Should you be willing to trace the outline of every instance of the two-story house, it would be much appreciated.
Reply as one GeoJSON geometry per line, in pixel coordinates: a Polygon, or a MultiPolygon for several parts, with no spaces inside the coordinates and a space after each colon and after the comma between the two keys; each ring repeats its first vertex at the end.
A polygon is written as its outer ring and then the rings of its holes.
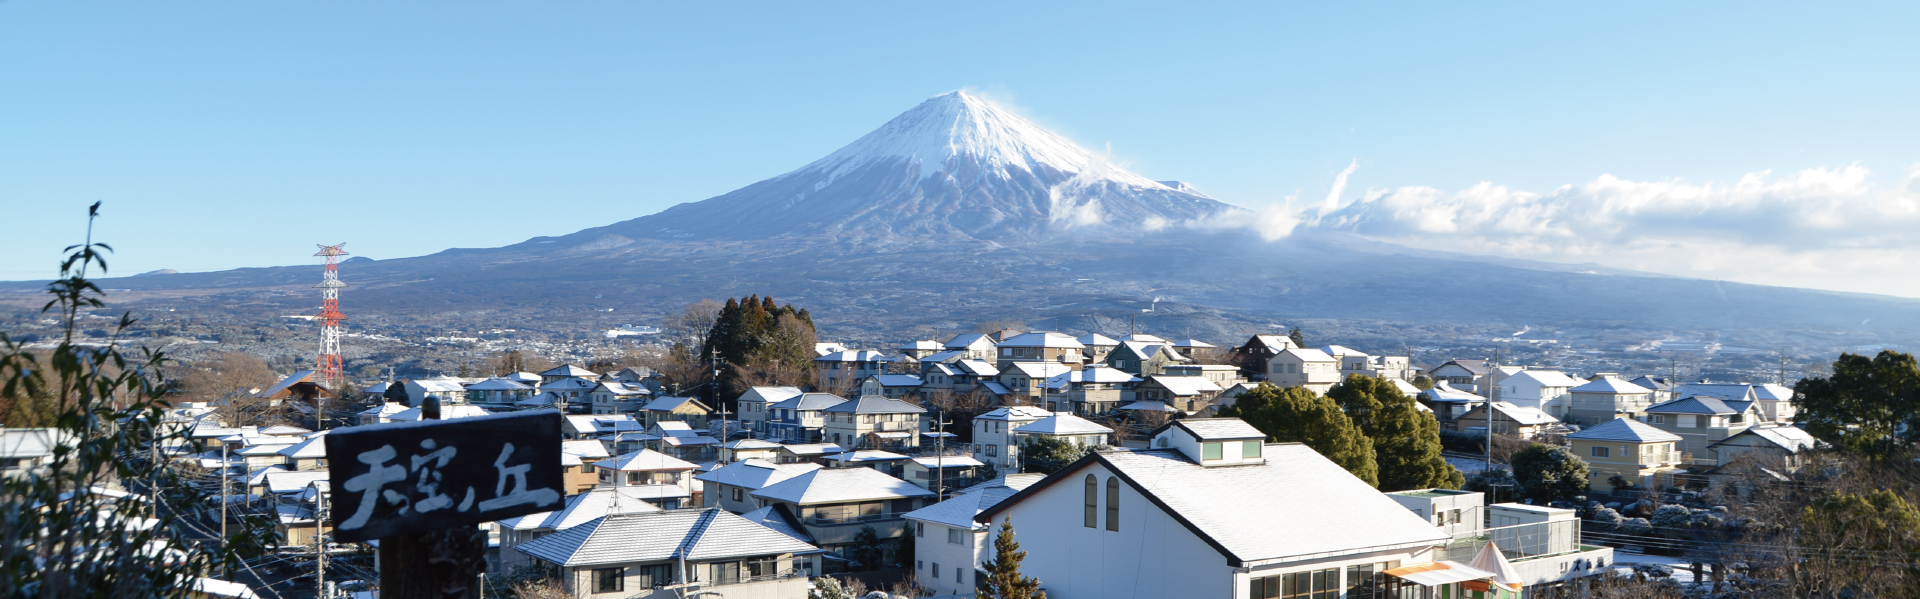
{"type": "Polygon", "coordinates": [[[1160,374],[1166,366],[1192,362],[1188,358],[1164,343],[1156,343],[1128,340],[1122,342],[1108,353],[1106,362],[1110,367],[1133,375],[1142,377],[1160,374]]]}
{"type": "Polygon", "coordinates": [[[1793,404],[1794,392],[1791,388],[1777,384],[1760,384],[1754,386],[1753,390],[1756,403],[1765,419],[1772,422],[1784,424],[1794,422],[1796,415],[1796,410],[1793,404]]]}
{"type": "Polygon", "coordinates": [[[1069,365],[1076,368],[1083,363],[1085,346],[1073,337],[1058,332],[1028,332],[1008,337],[997,344],[997,366],[1004,370],[1019,362],[1044,362],[1069,365]]]}
{"type": "Polygon", "coordinates": [[[597,379],[581,377],[569,377],[542,384],[541,394],[550,398],[551,403],[564,412],[568,410],[570,406],[585,405],[591,402],[591,394],[594,389],[599,386],[597,379]]]}
{"type": "Polygon", "coordinates": [[[1303,387],[1323,395],[1342,380],[1337,359],[1317,349],[1290,348],[1279,352],[1270,360],[1268,368],[1268,381],[1278,387],[1303,387]]]}
{"type": "Polygon", "coordinates": [[[926,410],[918,405],[882,396],[862,396],[856,399],[839,403],[821,410],[824,419],[823,430],[829,442],[853,449],[896,449],[917,447],[921,416],[926,410]]]}
{"type": "Polygon", "coordinates": [[[1560,423],[1554,417],[1536,408],[1518,405],[1504,401],[1480,402],[1460,416],[1452,420],[1450,430],[1484,435],[1489,423],[1489,405],[1492,410],[1492,429],[1497,434],[1518,436],[1523,439],[1531,439],[1545,427],[1560,423]]]}
{"type": "Polygon", "coordinates": [[[816,388],[826,390],[855,389],[861,380],[871,376],[885,373],[887,364],[893,360],[874,350],[843,350],[830,353],[814,360],[816,388]]]}
{"type": "Polygon", "coordinates": [[[644,449],[639,451],[612,457],[594,462],[591,466],[599,479],[599,486],[624,489],[633,496],[640,497],[665,509],[702,505],[702,499],[692,478],[698,465],[658,451],[644,449]]]}
{"type": "Polygon", "coordinates": [[[468,403],[506,407],[531,397],[534,393],[534,387],[522,383],[501,378],[489,378],[464,387],[468,403]]]}
{"type": "Polygon", "coordinates": [[[1011,520],[1027,556],[1022,573],[1041,580],[1049,597],[1064,599],[1155,597],[1227,597],[1252,599],[1351,596],[1360,591],[1389,590],[1394,597],[1462,596],[1462,582],[1490,580],[1491,574],[1462,564],[1433,561],[1433,549],[1451,538],[1303,444],[1264,444],[1265,434],[1236,419],[1188,419],[1174,421],[1151,435],[1153,449],[1098,451],[981,511],[973,520],[995,531],[1011,520]]]}
{"type": "Polygon", "coordinates": [[[942,344],[934,340],[914,340],[895,349],[903,355],[918,360],[945,350],[942,344]]]}
{"type": "Polygon", "coordinates": [[[706,435],[704,429],[694,429],[686,421],[657,421],[646,430],[646,443],[648,447],[679,459],[697,462],[716,461],[721,443],[716,438],[706,435]]]}
{"type": "Polygon", "coordinates": [[[562,593],[582,599],[677,599],[683,597],[765,597],[771,599],[802,599],[808,595],[809,581],[795,565],[797,555],[817,549],[788,535],[716,508],[608,515],[513,547],[517,550],[545,564],[556,572],[562,593]]]}
{"type": "Polygon", "coordinates": [[[1615,376],[1601,375],[1588,382],[1569,390],[1569,408],[1562,421],[1585,426],[1596,425],[1622,417],[1637,419],[1644,415],[1644,410],[1650,406],[1651,391],[1633,384],[1615,376]]]}
{"type": "Polygon", "coordinates": [[[599,382],[589,393],[591,400],[591,413],[596,415],[619,414],[632,414],[651,399],[651,392],[644,384],[614,381],[599,382]]]}
{"type": "Polygon", "coordinates": [[[821,413],[824,409],[846,402],[845,398],[828,393],[806,393],[773,404],[769,407],[768,436],[788,444],[821,442],[824,438],[825,419],[821,413]]]}
{"type": "Polygon", "coordinates": [[[1527,369],[1503,378],[1500,383],[1499,398],[1503,401],[1517,405],[1537,409],[1557,418],[1566,415],[1571,405],[1570,391],[1587,383],[1558,371],[1527,369]]]}
{"type": "Polygon", "coordinates": [[[1675,446],[1683,438],[1632,418],[1619,418],[1595,425],[1567,436],[1574,453],[1589,464],[1589,489],[1597,493],[1611,491],[1611,479],[1617,475],[1626,482],[1639,487],[1659,489],[1670,485],[1673,473],[1682,472],[1686,462],[1675,446]]]}
{"type": "Polygon", "coordinates": [[[1717,461],[1715,470],[1709,470],[1708,475],[1738,462],[1749,462],[1759,467],[1773,470],[1778,473],[1795,473],[1803,466],[1806,454],[1825,445],[1804,430],[1790,425],[1769,424],[1749,428],[1714,443],[1709,446],[1717,461]]]}
{"type": "MultiPolygon", "coordinates": [[[[1507,575],[1494,581],[1508,584],[1499,597],[1533,596],[1549,587],[1566,588],[1569,581],[1608,574],[1614,561],[1613,548],[1583,544],[1581,523],[1574,510],[1508,502],[1486,506],[1483,493],[1443,489],[1421,489],[1386,494],[1451,536],[1452,540],[1436,550],[1436,561],[1462,560],[1479,569],[1507,575]],[[1509,594],[1504,591],[1526,591],[1509,594]]],[[[1366,594],[1349,592],[1348,597],[1370,597],[1366,594]]]]}
{"type": "Polygon", "coordinates": [[[1000,478],[961,491],[944,501],[904,514],[913,531],[911,541],[914,545],[913,577],[921,586],[937,595],[964,595],[973,593],[978,581],[976,573],[984,563],[993,559],[992,539],[986,535],[991,527],[973,520],[976,515],[1044,477],[1037,474],[1019,474],[1000,478]]]}
{"type": "Polygon", "coordinates": [[[1103,364],[1093,363],[1080,370],[1054,376],[1048,383],[1054,403],[1050,408],[1055,411],[1070,411],[1085,416],[1094,416],[1110,413],[1121,405],[1134,401],[1134,386],[1143,379],[1103,364]]]}
{"type": "Polygon", "coordinates": [[[601,378],[600,374],[577,365],[567,364],[539,373],[542,387],[569,378],[579,378],[592,382],[596,382],[601,378]]]}
{"type": "Polygon", "coordinates": [[[997,381],[1013,394],[1021,398],[1021,403],[1033,405],[1045,405],[1050,399],[1045,382],[1050,378],[1074,371],[1069,364],[1027,361],[1020,361],[1005,364],[997,381]]]}
{"type": "Polygon", "coordinates": [[[771,413],[770,409],[772,405],[803,395],[803,390],[796,387],[778,386],[753,386],[737,399],[738,411],[737,417],[741,426],[756,435],[763,436],[771,436],[768,425],[771,413]]]}
{"type": "Polygon", "coordinates": [[[795,515],[807,534],[823,549],[848,557],[857,535],[865,528],[871,527],[883,541],[904,538],[906,521],[901,516],[923,506],[933,493],[905,481],[869,468],[815,469],[747,494],[770,504],[783,504],[788,512],[795,515]]]}
{"type": "Polygon", "coordinates": [[[1665,377],[1658,377],[1650,375],[1644,375],[1628,381],[1636,385],[1650,390],[1650,403],[1662,403],[1675,398],[1672,392],[1677,384],[1665,377]]]}
{"type": "Polygon", "coordinates": [[[1081,418],[1069,412],[1056,412],[1044,418],[1015,427],[1014,432],[1016,444],[1024,443],[1034,438],[1045,437],[1064,441],[1084,447],[1095,447],[1111,445],[1114,429],[1081,418]]]}
{"type": "Polygon", "coordinates": [[[1104,363],[1108,354],[1119,345],[1119,341],[1097,333],[1090,333],[1074,339],[1083,345],[1083,362],[1089,364],[1104,363]]]}
{"type": "Polygon", "coordinates": [[[1714,444],[1746,430],[1763,419],[1753,401],[1726,401],[1708,396],[1690,396],[1646,407],[1646,421],[1654,427],[1682,437],[1677,448],[1692,464],[1714,466],[1720,463],[1709,448],[1714,444]]]}
{"type": "Polygon", "coordinates": [[[748,459],[743,461],[733,462],[694,476],[703,486],[704,506],[709,507],[719,507],[735,513],[744,513],[765,507],[763,502],[748,495],[769,485],[822,468],[818,465],[804,462],[783,464],[761,459],[748,459]]]}
{"type": "Polygon", "coordinates": [[[695,429],[706,429],[712,409],[693,397],[677,397],[669,396],[654,399],[639,408],[637,415],[643,418],[646,425],[651,427],[662,422],[684,422],[695,429]]]}
{"type": "Polygon", "coordinates": [[[1247,342],[1230,350],[1229,362],[1244,368],[1253,381],[1267,381],[1269,361],[1281,350],[1297,347],[1291,338],[1285,335],[1252,335],[1247,342]]]}
{"type": "Polygon", "coordinates": [[[512,549],[517,546],[553,533],[563,531],[611,514],[658,512],[661,508],[642,499],[642,495],[632,493],[638,489],[606,487],[594,489],[567,497],[561,509],[505,519],[495,523],[499,531],[499,560],[503,569],[510,572],[516,567],[532,565],[534,561],[524,553],[512,549]]]}
{"type": "Polygon", "coordinates": [[[882,396],[897,399],[908,397],[919,399],[921,386],[923,382],[920,376],[905,374],[881,374],[867,377],[863,379],[857,392],[862,395],[882,396]]]}
{"type": "Polygon", "coordinates": [[[1431,410],[1443,430],[1456,430],[1454,422],[1474,407],[1485,402],[1487,398],[1468,392],[1455,389],[1447,381],[1439,381],[1434,387],[1420,392],[1417,397],[1417,401],[1431,410]]]}
{"type": "Polygon", "coordinates": [[[1433,369],[1429,376],[1435,383],[1446,382],[1454,389],[1477,394],[1482,393],[1491,366],[1488,360],[1478,359],[1452,359],[1433,369]]]}
{"type": "Polygon", "coordinates": [[[997,356],[995,340],[985,334],[973,333],[958,334],[943,345],[945,350],[961,352],[965,359],[985,361],[994,361],[997,356]]]}
{"type": "Polygon", "coordinates": [[[1193,413],[1206,409],[1223,389],[1208,378],[1197,376],[1169,376],[1164,374],[1147,376],[1145,381],[1135,385],[1135,398],[1140,401],[1156,401],[1164,403],[1182,412],[1193,413]]]}
{"type": "Polygon", "coordinates": [[[1018,427],[1052,416],[1052,412],[1043,408],[1028,406],[1006,406],[977,415],[973,419],[972,440],[975,452],[974,457],[1001,469],[1011,468],[1017,464],[1018,440],[1014,432],[1018,427]]]}

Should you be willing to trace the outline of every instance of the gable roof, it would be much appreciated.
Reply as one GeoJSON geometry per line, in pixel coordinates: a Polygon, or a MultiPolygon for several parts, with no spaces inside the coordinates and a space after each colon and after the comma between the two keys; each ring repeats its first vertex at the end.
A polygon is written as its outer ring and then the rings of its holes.
{"type": "Polygon", "coordinates": [[[1034,379],[1044,379],[1072,372],[1071,368],[1066,364],[1057,362],[1037,362],[1026,361],[1009,363],[1009,370],[1034,379]]]}
{"type": "Polygon", "coordinates": [[[761,401],[771,403],[775,403],[803,395],[803,391],[797,387],[783,386],[753,386],[738,399],[744,401],[761,401]]]}
{"type": "Polygon", "coordinates": [[[1079,417],[1069,412],[1057,412],[1045,418],[1016,427],[1013,432],[1018,434],[1063,435],[1112,434],[1112,429],[1079,417]]]}
{"type": "Polygon", "coordinates": [[[811,444],[784,444],[779,450],[798,456],[815,456],[837,454],[846,450],[833,443],[815,443],[811,444]]]}
{"type": "Polygon", "coordinates": [[[1192,418],[1172,421],[1156,430],[1148,436],[1153,437],[1165,430],[1177,426],[1198,440],[1205,441],[1214,441],[1256,439],[1264,440],[1267,435],[1238,418],[1222,417],[1220,418],[1192,418]]]}
{"type": "Polygon", "coordinates": [[[1664,378],[1648,375],[1644,375],[1628,381],[1634,384],[1655,391],[1673,389],[1673,385],[1664,378]]]}
{"type": "Polygon", "coordinates": [[[1030,347],[1051,348],[1084,349],[1085,345],[1072,337],[1061,333],[1053,332],[1027,332],[1007,338],[999,343],[999,347],[1030,347]]]}
{"type": "Polygon", "coordinates": [[[1198,376],[1176,376],[1154,375],[1147,378],[1147,384],[1158,384],[1178,396],[1191,396],[1211,392],[1217,392],[1223,390],[1209,378],[1198,376]]]}
{"type": "Polygon", "coordinates": [[[923,382],[919,376],[907,374],[881,374],[868,377],[874,379],[883,387],[919,387],[923,382]]]}
{"type": "Polygon", "coordinates": [[[1793,399],[1794,393],[1792,389],[1778,384],[1762,384],[1753,386],[1753,392],[1756,399],[1762,401],[1789,401],[1793,399]]]}
{"type": "Polygon", "coordinates": [[[1794,426],[1772,426],[1751,428],[1708,445],[1711,448],[1728,443],[1737,438],[1749,437],[1758,439],[1786,450],[1791,453],[1797,453],[1823,445],[1823,443],[1806,431],[1794,426]]]}
{"type": "Polygon", "coordinates": [[[820,410],[849,401],[831,393],[805,393],[768,406],[772,408],[802,411],[813,411],[820,410]]]}
{"type": "Polygon", "coordinates": [[[932,340],[914,340],[895,349],[906,351],[927,351],[938,350],[943,347],[939,342],[932,340]]]}
{"type": "Polygon", "coordinates": [[[309,370],[305,370],[296,372],[282,379],[273,385],[256,393],[255,396],[260,397],[270,397],[279,394],[294,385],[303,382],[309,382],[315,371],[309,370]]]}
{"type": "Polygon", "coordinates": [[[610,515],[515,546],[517,550],[542,560],[566,567],[578,567],[676,559],[701,560],[814,551],[817,547],[717,508],[704,508],[643,513],[610,515]]]}
{"type": "Polygon", "coordinates": [[[515,530],[529,530],[546,529],[558,531],[571,528],[610,514],[657,512],[660,508],[646,501],[647,494],[632,486],[615,487],[596,487],[566,498],[562,509],[505,519],[497,521],[502,527],[515,530]]]}
{"type": "Polygon", "coordinates": [[[784,504],[775,503],[740,515],[742,519],[752,522],[793,538],[798,541],[811,544],[814,540],[804,530],[797,520],[786,508],[784,504]]]}
{"type": "Polygon", "coordinates": [[[567,364],[539,373],[539,376],[546,377],[580,377],[597,379],[599,374],[576,365],[567,364]]]}
{"type": "Polygon", "coordinates": [[[1446,403],[1465,403],[1469,404],[1483,402],[1487,398],[1468,392],[1454,389],[1445,381],[1436,382],[1435,387],[1420,392],[1419,397],[1429,402],[1446,403]]]}
{"type": "MultiPolygon", "coordinates": [[[[1504,401],[1492,402],[1493,409],[1518,425],[1523,426],[1541,425],[1557,423],[1558,419],[1537,408],[1519,405],[1504,401]]],[[[1458,420],[1462,427],[1470,426],[1476,419],[1463,414],[1458,420]]],[[[1484,412],[1479,420],[1483,423],[1479,428],[1484,428],[1484,412]]],[[[1480,409],[1479,405],[1472,409],[1480,409]]]]}
{"type": "Polygon", "coordinates": [[[1116,346],[1121,342],[1097,333],[1090,333],[1075,339],[1084,346],[1093,347],[1098,346],[1111,347],[1116,346]]]}
{"type": "Polygon", "coordinates": [[[1304,362],[1336,362],[1337,360],[1332,356],[1318,349],[1304,348],[1288,348],[1277,353],[1276,357],[1284,355],[1296,357],[1304,362]]]}
{"type": "Polygon", "coordinates": [[[842,350],[832,352],[815,359],[815,361],[828,362],[889,362],[894,361],[875,350],[842,350]]]}
{"type": "Polygon", "coordinates": [[[1605,376],[1571,389],[1570,392],[1577,393],[1630,394],[1650,394],[1651,390],[1639,386],[1615,377],[1605,376]]]}
{"type": "Polygon", "coordinates": [[[606,449],[604,444],[596,440],[562,440],[561,445],[561,451],[565,454],[572,455],[582,459],[600,459],[610,457],[609,453],[606,449]]]}
{"type": "Polygon", "coordinates": [[[952,349],[967,349],[983,341],[985,342],[987,347],[993,347],[994,343],[992,339],[985,334],[974,333],[963,334],[957,335],[945,343],[944,347],[952,349]]]}
{"type": "Polygon", "coordinates": [[[1737,400],[1744,401],[1753,399],[1753,385],[1741,383],[1737,384],[1715,383],[1690,383],[1677,386],[1672,390],[1675,397],[1696,396],[1705,396],[1717,398],[1724,400],[1737,400]]]}
{"type": "Polygon", "coordinates": [[[528,390],[532,390],[531,386],[514,381],[498,378],[488,378],[488,379],[466,386],[466,390],[473,391],[486,391],[501,390],[505,391],[528,390]]]}
{"type": "Polygon", "coordinates": [[[706,405],[691,397],[669,397],[655,398],[640,409],[648,411],[671,411],[690,404],[705,412],[711,411],[706,405]]]}
{"type": "Polygon", "coordinates": [[[982,377],[997,376],[1001,371],[992,364],[980,360],[966,359],[954,363],[959,367],[969,373],[982,377]]]}
{"type": "Polygon", "coordinates": [[[1603,441],[1652,442],[1665,442],[1682,441],[1681,437],[1630,418],[1621,418],[1612,420],[1569,435],[1568,439],[1603,441]]]}
{"type": "Polygon", "coordinates": [[[973,418],[977,420],[1036,420],[1053,416],[1052,412],[1042,408],[1031,406],[1004,406],[981,414],[973,418]]]}
{"type": "Polygon", "coordinates": [[[866,414],[878,414],[909,413],[914,414],[925,413],[925,409],[898,399],[875,395],[863,395],[856,399],[843,402],[824,409],[823,412],[866,414]]]}
{"type": "Polygon", "coordinates": [[[1571,377],[1559,371],[1547,370],[1529,370],[1521,371],[1507,377],[1504,381],[1530,381],[1542,387],[1562,387],[1571,388],[1580,386],[1587,383],[1585,381],[1571,377]]]}
{"type": "Polygon", "coordinates": [[[1450,365],[1458,367],[1466,370],[1473,375],[1482,375],[1487,373],[1489,369],[1488,361],[1483,359],[1454,359],[1448,361],[1433,369],[1436,372],[1450,365]]]}
{"type": "Polygon", "coordinates": [[[621,471],[694,470],[698,465],[649,449],[642,450],[606,459],[595,463],[595,467],[621,471]]]}
{"type": "Polygon", "coordinates": [[[756,490],[820,468],[818,464],[806,463],[780,464],[761,459],[754,458],[731,463],[694,476],[695,480],[746,488],[756,490]]]}
{"type": "Polygon", "coordinates": [[[832,503],[869,500],[933,496],[933,493],[905,481],[869,468],[847,468],[843,469],[820,469],[798,475],[755,491],[751,495],[766,499],[803,504],[832,503]]]}
{"type": "Polygon", "coordinates": [[[974,516],[981,524],[1061,481],[1080,481],[1084,470],[1096,464],[1113,473],[1229,560],[1229,566],[1238,567],[1254,562],[1405,547],[1429,546],[1451,537],[1302,443],[1265,444],[1264,463],[1210,468],[1197,465],[1175,450],[1102,451],[1093,453],[974,516]]]}
{"type": "Polygon", "coordinates": [[[1648,407],[1645,411],[1649,413],[1692,414],[1738,414],[1744,412],[1753,403],[1749,401],[1735,402],[1727,402],[1715,397],[1703,396],[1691,396],[1664,402],[1648,407]]]}
{"type": "Polygon", "coordinates": [[[973,521],[975,516],[1037,482],[1037,479],[1002,479],[990,481],[995,484],[977,486],[964,491],[944,501],[903,514],[906,519],[982,531],[987,525],[973,521]]]}
{"type": "Polygon", "coordinates": [[[605,381],[599,383],[594,390],[596,393],[602,390],[615,395],[649,395],[652,393],[650,389],[643,385],[637,383],[618,381],[605,381]]]}

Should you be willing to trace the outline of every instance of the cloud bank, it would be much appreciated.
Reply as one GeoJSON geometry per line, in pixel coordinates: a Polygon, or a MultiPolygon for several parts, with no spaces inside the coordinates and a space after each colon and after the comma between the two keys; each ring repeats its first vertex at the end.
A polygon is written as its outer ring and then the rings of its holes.
{"type": "Polygon", "coordinates": [[[1268,239],[1284,237],[1303,227],[1347,232],[1411,247],[1562,262],[1588,263],[1683,276],[1763,284],[1920,297],[1920,171],[1920,163],[1905,169],[1894,186],[1875,185],[1867,168],[1856,164],[1841,168],[1813,168],[1782,176],[1766,171],[1748,174],[1733,182],[1631,181],[1610,175],[1544,192],[1522,191],[1487,181],[1453,193],[1426,186],[1371,189],[1342,205],[1339,198],[1356,166],[1339,173],[1327,202],[1295,210],[1293,199],[1260,212],[1254,225],[1268,239]]]}

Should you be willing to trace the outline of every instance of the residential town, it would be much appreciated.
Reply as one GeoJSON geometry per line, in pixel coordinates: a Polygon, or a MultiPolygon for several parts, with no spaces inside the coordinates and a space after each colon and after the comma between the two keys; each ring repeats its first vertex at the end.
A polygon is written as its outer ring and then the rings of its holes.
{"type": "MultiPolygon", "coordinates": [[[[1722,495],[1752,492],[1756,474],[1790,477],[1824,444],[1795,423],[1794,391],[1776,382],[1681,382],[1641,373],[1580,373],[1462,358],[1428,366],[1338,345],[1307,347],[1288,335],[1256,335],[1233,343],[1008,329],[864,350],[816,342],[810,381],[792,386],[751,386],[730,399],[711,388],[678,390],[660,373],[638,365],[600,373],[579,364],[483,377],[396,378],[336,392],[302,370],[246,394],[255,405],[306,418],[343,409],[353,429],[281,424],[228,426],[222,405],[184,402],[164,414],[179,439],[157,450],[198,474],[193,482],[220,499],[218,511],[200,515],[210,528],[264,516],[283,570],[327,565],[324,581],[295,572],[321,597],[377,596],[382,567],[367,543],[334,542],[337,496],[354,485],[330,479],[328,434],[522,413],[558,412],[564,499],[553,510],[482,523],[488,589],[536,584],[564,597],[823,597],[861,587],[906,596],[987,597],[1005,559],[995,542],[1009,531],[1026,558],[1015,566],[1050,597],[1583,597],[1595,581],[1655,573],[1720,586],[1727,573],[1668,543],[1635,540],[1636,523],[1668,510],[1713,514],[1722,495]],[[1373,389],[1381,402],[1425,421],[1439,472],[1418,488],[1389,488],[1390,473],[1359,472],[1301,441],[1260,429],[1274,397],[1333,402],[1354,389],[1373,389]],[[1579,487],[1544,495],[1528,490],[1528,451],[1580,463],[1579,487]]],[[[49,429],[7,429],[7,476],[22,477],[43,466],[61,440],[49,429]]]]}

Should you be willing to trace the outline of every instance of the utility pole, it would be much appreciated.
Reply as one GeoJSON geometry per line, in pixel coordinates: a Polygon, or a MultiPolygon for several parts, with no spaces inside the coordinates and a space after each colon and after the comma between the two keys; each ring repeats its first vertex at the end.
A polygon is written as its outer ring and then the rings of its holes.
{"type": "Polygon", "coordinates": [[[1497,384],[1494,379],[1495,375],[1499,372],[1499,349],[1496,345],[1495,350],[1493,367],[1489,369],[1487,402],[1485,406],[1486,416],[1486,427],[1484,469],[1492,470],[1491,455],[1491,449],[1493,442],[1493,423],[1494,403],[1497,392],[1497,384]]]}
{"type": "MultiPolygon", "coordinates": [[[[230,493],[229,479],[230,467],[228,452],[228,447],[225,442],[221,441],[222,454],[221,471],[221,540],[223,547],[227,542],[228,537],[227,530],[228,508],[230,493]]],[[[226,568],[225,578],[232,579],[232,574],[230,564],[226,568]]]]}
{"type": "Polygon", "coordinates": [[[326,581],[325,572],[327,556],[327,548],[323,527],[326,520],[325,507],[325,492],[320,490],[318,481],[309,483],[309,488],[314,491],[316,504],[315,513],[315,522],[316,526],[315,539],[317,560],[316,581],[316,591],[321,599],[330,599],[326,593],[326,581]]]}
{"type": "Polygon", "coordinates": [[[934,423],[936,438],[936,470],[934,474],[935,498],[936,503],[943,500],[944,484],[944,427],[952,423],[945,419],[943,412],[936,411],[936,419],[934,423]]]}
{"type": "Polygon", "coordinates": [[[728,437],[727,430],[727,421],[726,417],[729,413],[724,406],[719,406],[718,413],[721,418],[721,425],[720,450],[716,458],[720,465],[724,465],[727,463],[724,452],[728,437]]]}

